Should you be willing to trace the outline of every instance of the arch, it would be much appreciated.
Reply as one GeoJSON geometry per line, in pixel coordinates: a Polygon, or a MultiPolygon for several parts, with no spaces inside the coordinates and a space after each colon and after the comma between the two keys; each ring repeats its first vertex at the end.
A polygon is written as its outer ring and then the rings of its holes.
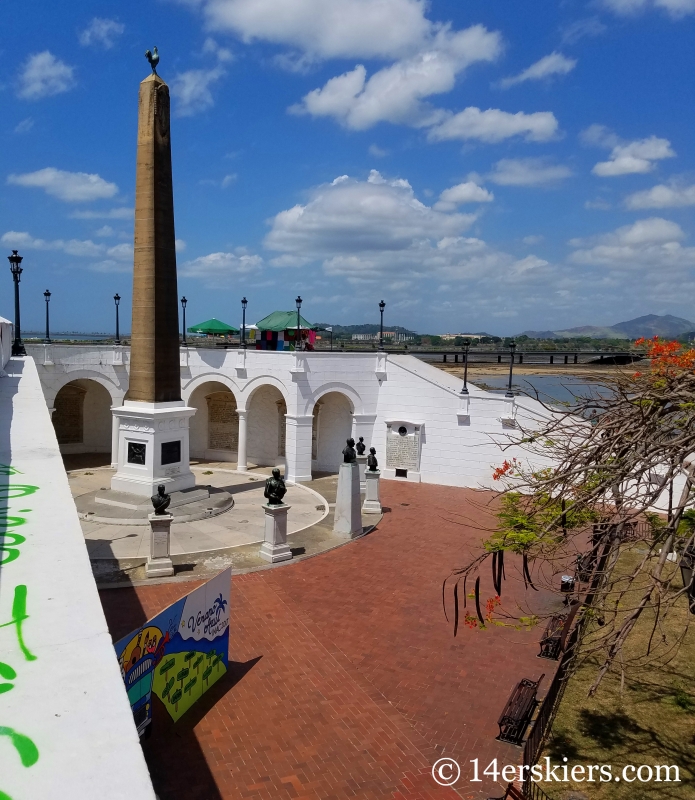
{"type": "Polygon", "coordinates": [[[188,394],[187,405],[196,409],[196,413],[190,420],[190,452],[192,458],[236,462],[238,453],[239,422],[237,412],[238,405],[236,396],[225,380],[219,380],[224,376],[216,376],[213,380],[209,379],[200,383],[188,394]]]}
{"type": "Polygon", "coordinates": [[[199,375],[182,385],[182,400],[188,405],[191,396],[201,385],[212,382],[220,383],[227,389],[233,393],[238,405],[241,406],[242,391],[238,385],[228,376],[220,371],[215,372],[209,372],[199,375]]]}
{"type": "Polygon", "coordinates": [[[45,395],[48,407],[55,407],[55,398],[63,387],[76,381],[85,380],[92,381],[102,386],[109,394],[112,406],[121,406],[127,387],[125,389],[111,380],[103,374],[90,370],[74,370],[69,372],[56,375],[48,387],[45,395]]]}
{"type": "Polygon", "coordinates": [[[266,382],[256,387],[250,395],[247,410],[247,450],[249,462],[265,466],[285,466],[285,453],[287,404],[284,396],[278,387],[266,382]]]}
{"type": "Polygon", "coordinates": [[[54,410],[52,418],[61,453],[99,453],[111,451],[112,418],[112,396],[102,382],[88,378],[78,378],[63,384],[54,397],[54,410]]]}
{"type": "Polygon", "coordinates": [[[256,392],[264,386],[270,386],[275,388],[282,396],[288,408],[290,407],[290,398],[284,383],[273,376],[269,375],[254,376],[244,387],[240,404],[240,410],[248,409],[250,400],[256,392]]]}
{"type": "Polygon", "coordinates": [[[354,407],[350,397],[345,392],[333,390],[322,393],[312,409],[313,416],[312,433],[312,467],[319,471],[337,472],[342,459],[342,451],[345,446],[346,439],[352,435],[354,407]]]}
{"type": "Polygon", "coordinates": [[[349,400],[351,404],[351,413],[356,414],[363,414],[363,404],[362,399],[352,386],[346,383],[335,381],[324,384],[314,391],[306,401],[303,414],[307,415],[311,414],[316,403],[325,395],[331,393],[339,393],[345,395],[349,400]]]}

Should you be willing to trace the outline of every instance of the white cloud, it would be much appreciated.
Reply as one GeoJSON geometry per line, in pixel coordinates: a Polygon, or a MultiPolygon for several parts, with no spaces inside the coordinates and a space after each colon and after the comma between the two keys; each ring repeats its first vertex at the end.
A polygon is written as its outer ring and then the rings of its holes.
{"type": "Polygon", "coordinates": [[[453,211],[458,205],[468,203],[477,203],[492,202],[494,199],[494,194],[471,180],[454,186],[444,190],[441,194],[438,202],[434,205],[434,209],[440,211],[453,211]]]}
{"type": "Polygon", "coordinates": [[[527,235],[529,236],[523,237],[522,242],[527,245],[531,246],[542,242],[546,238],[542,235],[527,235]]]}
{"type": "Polygon", "coordinates": [[[20,134],[25,133],[31,130],[34,126],[34,122],[33,118],[29,117],[21,121],[15,126],[14,131],[15,133],[20,134]]]}
{"type": "Polygon", "coordinates": [[[107,249],[107,255],[114,259],[126,261],[132,261],[134,257],[134,249],[132,244],[123,243],[107,249]]]}
{"type": "Polygon", "coordinates": [[[66,202],[84,202],[113,197],[118,191],[117,184],[106,181],[97,174],[91,174],[80,172],[69,172],[50,167],[30,173],[18,174],[10,174],[7,179],[8,184],[34,188],[41,188],[48,194],[66,202]]]}
{"type": "Polygon", "coordinates": [[[603,0],[603,5],[618,15],[623,16],[631,16],[650,9],[655,8],[666,11],[668,15],[675,19],[679,19],[687,15],[695,12],[695,0],[603,0]]]}
{"type": "Polygon", "coordinates": [[[575,263],[589,265],[603,265],[622,270],[673,268],[682,268],[695,266],[695,247],[684,247],[681,243],[686,235],[677,223],[657,217],[652,217],[621,227],[610,233],[587,239],[573,239],[568,243],[577,249],[570,256],[570,260],[575,263]]]}
{"type": "Polygon", "coordinates": [[[521,136],[527,141],[547,141],[557,136],[558,124],[553,112],[536,112],[528,114],[523,112],[509,113],[496,108],[483,111],[475,107],[469,107],[430,129],[428,137],[431,141],[454,140],[477,140],[487,143],[496,143],[515,136],[521,136]]]}
{"type": "Polygon", "coordinates": [[[94,17],[86,28],[80,32],[78,37],[79,41],[82,46],[100,46],[107,50],[112,48],[115,44],[116,39],[123,34],[125,27],[123,24],[111,19],[94,17]]]}
{"type": "Polygon", "coordinates": [[[77,219],[116,219],[133,221],[134,217],[134,209],[129,207],[119,207],[103,211],[76,211],[70,214],[70,218],[77,219]]]}
{"type": "Polygon", "coordinates": [[[29,56],[19,76],[18,96],[25,99],[34,100],[68,91],[75,85],[74,74],[74,67],[67,65],[46,50],[42,52],[29,56]]]}
{"type": "Polygon", "coordinates": [[[233,174],[228,174],[222,179],[221,184],[221,188],[227,188],[232,185],[237,181],[238,177],[237,173],[231,173],[233,174]]]}
{"type": "Polygon", "coordinates": [[[180,117],[193,116],[206,110],[214,105],[214,101],[210,88],[226,74],[224,69],[218,65],[212,69],[192,69],[178,74],[171,80],[171,93],[176,102],[174,106],[174,115],[180,117]]]}
{"type": "Polygon", "coordinates": [[[572,171],[567,166],[555,164],[543,158],[528,158],[526,159],[503,159],[497,162],[493,170],[487,177],[491,181],[499,185],[512,186],[539,186],[556,184],[572,175],[572,171]]]}
{"type": "Polygon", "coordinates": [[[695,205],[695,184],[688,186],[659,184],[650,189],[637,192],[630,195],[625,199],[626,206],[631,209],[682,207],[695,205]]]}
{"type": "Polygon", "coordinates": [[[309,92],[300,103],[290,108],[291,113],[333,117],[348,129],[363,130],[383,121],[421,126],[433,124],[444,116],[444,111],[434,109],[424,101],[430,96],[451,91],[454,86],[457,74],[474,62],[495,60],[501,51],[501,41],[499,34],[487,31],[483,26],[477,25],[452,34],[447,28],[440,31],[434,38],[431,47],[376,72],[367,81],[367,69],[359,64],[352,70],[329,80],[323,87],[309,92]]]}
{"type": "Polygon", "coordinates": [[[187,245],[185,241],[185,240],[177,238],[175,241],[175,249],[176,253],[184,252],[186,249],[187,245]]]}
{"type": "Polygon", "coordinates": [[[215,252],[184,263],[179,268],[179,273],[182,277],[200,279],[207,288],[219,289],[220,287],[233,285],[239,276],[258,272],[262,266],[263,260],[260,256],[246,253],[215,252]]]}
{"type": "Polygon", "coordinates": [[[368,149],[370,155],[377,158],[381,158],[385,157],[389,155],[389,151],[380,147],[375,144],[371,144],[368,149]]]}
{"type": "Polygon", "coordinates": [[[507,88],[531,80],[543,80],[555,75],[563,75],[567,74],[573,70],[577,63],[576,59],[569,58],[557,52],[553,52],[539,60],[516,76],[506,78],[500,81],[501,88],[507,88]]]}
{"type": "Polygon", "coordinates": [[[64,252],[69,255],[81,257],[95,257],[107,253],[120,259],[125,257],[124,251],[120,248],[130,247],[130,256],[132,260],[132,246],[122,245],[107,249],[105,245],[96,243],[91,240],[81,240],[73,239],[65,241],[61,239],[49,241],[33,237],[27,232],[8,231],[0,238],[0,242],[17,247],[40,250],[56,250],[64,252]]]}
{"type": "Polygon", "coordinates": [[[607,31],[607,26],[596,17],[592,17],[578,20],[570,24],[562,30],[562,44],[574,44],[585,37],[601,35],[607,31]]]}
{"type": "Polygon", "coordinates": [[[656,167],[653,162],[676,156],[668,140],[653,136],[643,139],[626,142],[620,139],[613,131],[602,125],[594,124],[580,133],[580,138],[583,143],[611,149],[609,160],[597,163],[592,170],[593,174],[603,177],[613,177],[628,174],[642,174],[650,172],[656,167]]]}
{"type": "Polygon", "coordinates": [[[104,225],[95,232],[95,235],[101,237],[111,237],[115,235],[115,231],[112,227],[108,225],[104,225]]]}
{"type": "Polygon", "coordinates": [[[362,57],[367,58],[399,58],[420,48],[423,42],[432,35],[434,24],[425,18],[426,4],[421,0],[331,0],[292,0],[201,0],[209,29],[236,33],[244,41],[262,40],[299,49],[303,52],[322,58],[362,57]]]}

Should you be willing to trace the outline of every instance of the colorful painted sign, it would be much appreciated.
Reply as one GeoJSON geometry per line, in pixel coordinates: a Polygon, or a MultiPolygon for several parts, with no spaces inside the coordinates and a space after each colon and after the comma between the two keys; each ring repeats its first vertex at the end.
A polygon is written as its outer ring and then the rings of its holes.
{"type": "Polygon", "coordinates": [[[115,649],[139,734],[142,735],[152,718],[152,695],[157,696],[175,722],[227,671],[229,640],[229,605],[231,578],[231,567],[164,610],[144,625],[115,644],[115,649]]]}

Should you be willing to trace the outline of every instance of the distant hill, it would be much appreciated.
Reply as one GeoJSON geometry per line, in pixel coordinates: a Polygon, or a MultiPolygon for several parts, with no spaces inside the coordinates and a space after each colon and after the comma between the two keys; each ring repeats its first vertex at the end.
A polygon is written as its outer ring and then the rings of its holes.
{"type": "Polygon", "coordinates": [[[618,323],[610,327],[598,326],[580,326],[564,330],[548,331],[524,331],[522,335],[537,339],[570,338],[584,336],[595,338],[618,338],[629,339],[658,336],[668,338],[680,336],[695,328],[695,323],[688,320],[670,315],[658,315],[651,314],[618,323]]]}

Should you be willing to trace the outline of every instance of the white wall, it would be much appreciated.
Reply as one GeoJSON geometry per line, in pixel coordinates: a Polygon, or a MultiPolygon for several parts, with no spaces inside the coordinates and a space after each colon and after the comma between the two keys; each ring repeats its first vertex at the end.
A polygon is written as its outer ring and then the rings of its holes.
{"type": "Polygon", "coordinates": [[[337,471],[343,459],[342,452],[346,445],[346,440],[351,436],[353,415],[351,403],[345,395],[337,392],[330,392],[320,399],[320,409],[318,421],[318,441],[316,467],[319,471],[337,471]]]}
{"type": "MultiPolygon", "coordinates": [[[[181,351],[182,398],[201,409],[191,422],[191,432],[207,430],[205,407],[197,401],[201,385],[214,381],[234,392],[240,410],[248,409],[248,456],[250,463],[277,464],[277,398],[285,397],[288,421],[288,473],[306,479],[311,469],[310,444],[305,427],[317,400],[335,392],[346,397],[353,410],[351,432],[343,421],[344,411],[325,409],[330,440],[319,434],[321,452],[315,466],[320,469],[337,467],[347,435],[364,436],[367,446],[375,446],[381,466],[385,464],[386,420],[405,419],[423,425],[420,473],[415,478],[426,482],[462,486],[492,486],[492,470],[510,455],[525,457],[520,450],[504,453],[498,444],[510,441],[502,419],[516,415],[531,425],[534,415],[548,416],[540,404],[528,398],[517,398],[512,402],[469,384],[470,398],[466,415],[462,413],[461,380],[411,356],[380,356],[376,353],[311,352],[307,353],[197,349],[192,347],[181,351]]],[[[48,347],[40,345],[27,347],[36,358],[48,405],[60,386],[72,379],[90,377],[103,383],[117,406],[127,388],[129,350],[97,345],[48,347]]]]}
{"type": "Polygon", "coordinates": [[[11,322],[1,317],[0,318],[0,377],[2,377],[5,370],[5,366],[10,358],[12,341],[12,326],[11,322]]]}
{"type": "Polygon", "coordinates": [[[12,689],[0,694],[0,724],[30,738],[38,750],[38,761],[25,768],[7,735],[0,736],[0,791],[15,800],[81,798],[99,798],[103,800],[151,800],[155,797],[92,573],[80,525],[35,364],[31,358],[11,358],[7,365],[8,376],[0,379],[0,464],[4,465],[0,485],[17,487],[1,494],[9,499],[9,515],[24,518],[15,558],[5,558],[0,585],[0,623],[10,622],[17,592],[25,591],[27,615],[22,624],[22,635],[28,654],[21,649],[15,625],[0,627],[0,658],[16,672],[12,689]]]}

